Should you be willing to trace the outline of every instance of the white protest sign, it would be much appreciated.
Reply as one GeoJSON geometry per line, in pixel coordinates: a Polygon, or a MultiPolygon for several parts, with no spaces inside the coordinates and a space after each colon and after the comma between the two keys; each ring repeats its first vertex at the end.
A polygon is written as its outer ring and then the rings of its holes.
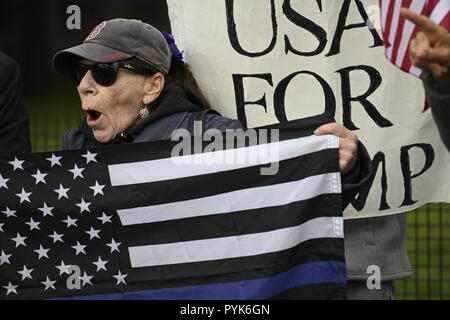
{"type": "Polygon", "coordinates": [[[227,117],[238,118],[250,128],[322,114],[326,111],[332,113],[338,122],[355,131],[368,150],[373,161],[374,175],[372,184],[360,193],[356,200],[345,212],[346,218],[360,218],[386,215],[409,211],[429,202],[449,202],[450,198],[450,157],[440,139],[430,112],[422,113],[425,99],[421,80],[400,71],[386,59],[379,22],[378,0],[188,0],[167,0],[173,33],[180,48],[185,51],[185,57],[214,108],[227,117]]]}

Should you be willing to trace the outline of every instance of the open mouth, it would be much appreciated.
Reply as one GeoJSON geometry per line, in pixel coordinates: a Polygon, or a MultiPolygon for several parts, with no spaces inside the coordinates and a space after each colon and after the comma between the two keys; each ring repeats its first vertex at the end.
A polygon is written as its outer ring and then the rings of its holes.
{"type": "Polygon", "coordinates": [[[101,113],[96,111],[90,110],[88,111],[87,112],[87,120],[88,124],[93,124],[99,120],[99,119],[102,115],[101,113]]]}

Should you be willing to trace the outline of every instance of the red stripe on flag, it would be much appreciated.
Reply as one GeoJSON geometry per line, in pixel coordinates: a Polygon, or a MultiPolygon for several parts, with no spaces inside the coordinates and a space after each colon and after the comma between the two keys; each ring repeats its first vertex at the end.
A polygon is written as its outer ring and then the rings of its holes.
{"type": "MultiPolygon", "coordinates": [[[[403,29],[405,24],[405,20],[402,16],[401,18],[400,16],[396,31],[396,36],[395,38],[393,52],[391,60],[395,64],[396,62],[399,49],[403,36],[403,29]]],[[[402,3],[402,7],[407,7],[408,9],[411,5],[412,0],[404,0],[402,3]]],[[[403,58],[401,56],[402,60],[403,62],[403,58]]]]}
{"type": "MultiPolygon", "coordinates": [[[[408,49],[402,64],[401,69],[407,72],[409,72],[409,71],[412,66],[409,53],[409,47],[408,45],[408,49]]],[[[414,39],[419,31],[420,30],[416,27],[415,27],[409,42],[411,42],[412,39],[414,39]]]]}
{"type": "Polygon", "coordinates": [[[450,30],[450,11],[444,18],[441,22],[440,25],[447,29],[448,30],[450,30]]]}
{"type": "Polygon", "coordinates": [[[395,1],[390,1],[382,0],[380,1],[385,3],[380,6],[384,5],[385,7],[388,3],[388,11],[386,19],[386,25],[384,29],[384,37],[385,47],[388,48],[393,44],[389,44],[390,31],[391,29],[395,5],[395,1]]]}
{"type": "MultiPolygon", "coordinates": [[[[432,13],[441,0],[427,0],[426,8],[422,14],[428,17],[430,17],[432,13]]],[[[445,1],[447,0],[443,0],[445,1]]]]}

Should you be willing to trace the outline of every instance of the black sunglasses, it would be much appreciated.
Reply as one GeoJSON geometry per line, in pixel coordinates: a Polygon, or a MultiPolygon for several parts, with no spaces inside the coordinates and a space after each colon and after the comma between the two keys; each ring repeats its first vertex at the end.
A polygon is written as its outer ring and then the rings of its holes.
{"type": "Polygon", "coordinates": [[[104,86],[110,86],[114,84],[117,78],[118,69],[121,68],[133,72],[141,74],[155,74],[157,71],[147,68],[137,67],[132,65],[128,63],[121,63],[117,62],[113,63],[107,63],[85,64],[78,63],[71,69],[70,76],[75,85],[78,87],[86,73],[90,70],[92,74],[93,78],[99,85],[104,86]]]}

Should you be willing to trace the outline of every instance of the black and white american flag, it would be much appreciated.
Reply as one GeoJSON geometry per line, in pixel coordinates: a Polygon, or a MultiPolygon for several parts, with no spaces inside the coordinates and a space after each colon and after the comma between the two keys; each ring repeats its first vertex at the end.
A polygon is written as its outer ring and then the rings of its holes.
{"type": "Polygon", "coordinates": [[[171,158],[171,152],[178,142],[162,141],[85,150],[34,154],[0,160],[0,299],[159,299],[163,300],[246,299],[345,299],[346,274],[343,243],[343,226],[337,137],[331,136],[318,137],[311,134],[323,123],[306,119],[268,127],[263,129],[280,129],[280,142],[269,142],[189,155],[180,155],[177,159],[171,158]],[[261,175],[261,168],[268,168],[268,163],[237,163],[194,164],[205,155],[215,153],[221,157],[242,149],[249,154],[268,146],[277,146],[280,158],[271,160],[280,165],[277,175],[261,175]],[[180,163],[176,159],[193,162],[180,163]]]}

